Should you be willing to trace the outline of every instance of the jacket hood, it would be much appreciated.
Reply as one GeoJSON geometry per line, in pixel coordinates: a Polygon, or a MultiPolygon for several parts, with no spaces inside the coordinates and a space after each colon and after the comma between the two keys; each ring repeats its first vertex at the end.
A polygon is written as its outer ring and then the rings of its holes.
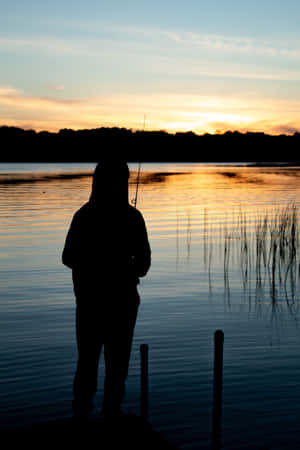
{"type": "Polygon", "coordinates": [[[93,176],[92,189],[90,198],[90,202],[98,205],[102,204],[114,206],[128,205],[128,180],[130,175],[128,166],[125,161],[109,161],[105,160],[97,164],[93,176]]]}

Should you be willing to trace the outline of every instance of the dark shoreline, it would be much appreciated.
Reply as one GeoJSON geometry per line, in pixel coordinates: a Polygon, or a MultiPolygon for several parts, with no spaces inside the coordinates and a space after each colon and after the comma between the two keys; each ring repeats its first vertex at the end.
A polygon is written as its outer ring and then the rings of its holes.
{"type": "Polygon", "coordinates": [[[12,127],[2,126],[0,130],[0,143],[1,147],[0,162],[83,162],[98,161],[103,158],[113,159],[119,157],[129,162],[181,162],[216,163],[251,162],[259,164],[274,164],[274,157],[284,164],[299,164],[300,133],[296,132],[292,135],[272,135],[250,132],[245,133],[235,132],[227,132],[213,135],[209,134],[198,135],[192,132],[170,134],[164,131],[137,131],[121,128],[101,128],[86,130],[77,130],[63,129],[56,133],[52,133],[45,131],[39,132],[12,127]]]}

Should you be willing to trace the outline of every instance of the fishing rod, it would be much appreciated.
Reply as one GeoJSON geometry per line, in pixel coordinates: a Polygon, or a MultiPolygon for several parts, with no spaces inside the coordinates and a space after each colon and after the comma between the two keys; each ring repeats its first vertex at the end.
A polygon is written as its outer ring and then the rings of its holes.
{"type": "Polygon", "coordinates": [[[134,207],[136,208],[138,193],[139,184],[140,176],[141,166],[141,162],[139,162],[138,165],[138,171],[136,185],[136,191],[134,201],[134,207]]]}
{"type": "MultiPolygon", "coordinates": [[[[135,209],[137,204],[138,193],[140,181],[141,163],[141,161],[139,161],[138,164],[138,169],[136,185],[136,190],[135,197],[133,202],[134,204],[135,209]]],[[[144,131],[145,133],[145,128],[146,116],[144,113],[143,133],[144,131]]]]}

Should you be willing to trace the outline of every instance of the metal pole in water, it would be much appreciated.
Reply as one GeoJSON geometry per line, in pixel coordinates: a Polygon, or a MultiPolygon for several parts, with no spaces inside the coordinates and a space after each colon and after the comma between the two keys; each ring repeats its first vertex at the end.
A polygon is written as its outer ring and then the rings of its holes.
{"type": "Polygon", "coordinates": [[[221,450],[222,424],[222,392],[223,370],[223,354],[224,334],[222,330],[216,330],[214,336],[214,372],[213,395],[213,412],[212,435],[212,446],[213,450],[221,450]]]}
{"type": "Polygon", "coordinates": [[[140,347],[141,361],[141,416],[146,422],[148,419],[148,352],[148,345],[143,343],[140,347]]]}

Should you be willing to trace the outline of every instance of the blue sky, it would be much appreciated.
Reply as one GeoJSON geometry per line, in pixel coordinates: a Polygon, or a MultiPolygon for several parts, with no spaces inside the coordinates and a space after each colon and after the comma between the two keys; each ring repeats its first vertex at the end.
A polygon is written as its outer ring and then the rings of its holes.
{"type": "Polygon", "coordinates": [[[125,126],[131,128],[139,128],[146,114],[148,129],[193,130],[199,133],[235,129],[275,133],[300,131],[300,4],[297,0],[225,1],[134,1],[54,0],[50,2],[33,0],[5,2],[1,0],[0,35],[0,123],[28,128],[55,130],[62,128],[92,128],[100,126],[125,126]]]}

